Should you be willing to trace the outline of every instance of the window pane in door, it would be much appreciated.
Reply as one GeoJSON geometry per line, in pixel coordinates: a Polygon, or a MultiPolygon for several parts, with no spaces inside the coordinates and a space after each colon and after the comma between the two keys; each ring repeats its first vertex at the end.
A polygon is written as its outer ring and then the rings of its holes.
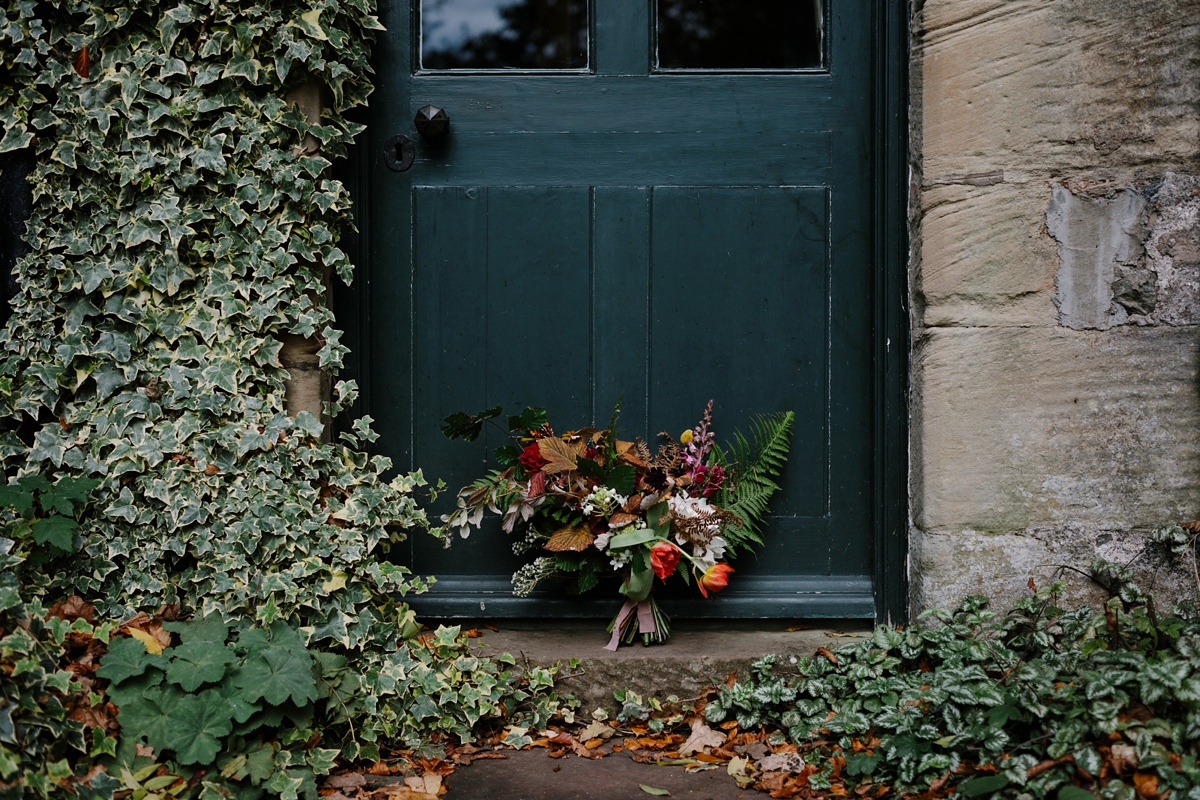
{"type": "Polygon", "coordinates": [[[421,0],[421,66],[425,69],[581,69],[588,67],[588,0],[421,0]]]}
{"type": "Polygon", "coordinates": [[[657,0],[658,67],[664,69],[794,69],[821,67],[822,13],[821,0],[657,0]]]}

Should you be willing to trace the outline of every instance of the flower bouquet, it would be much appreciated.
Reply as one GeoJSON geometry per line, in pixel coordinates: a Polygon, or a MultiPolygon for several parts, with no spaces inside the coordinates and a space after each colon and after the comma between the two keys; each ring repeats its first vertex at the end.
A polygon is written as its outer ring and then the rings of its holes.
{"type": "MultiPolygon", "coordinates": [[[[481,523],[486,509],[503,516],[502,530],[517,537],[513,546],[516,554],[539,554],[513,574],[514,595],[527,596],[541,583],[553,578],[570,578],[569,592],[584,593],[598,585],[602,576],[616,574],[626,601],[610,625],[610,651],[641,636],[645,644],[667,641],[670,622],[652,595],[655,577],[665,582],[674,572],[706,596],[725,588],[733,569],[727,562],[740,550],[762,542],[760,525],[787,455],[794,416],[792,412],[756,417],[750,440],[738,433],[725,449],[714,441],[711,400],[697,426],[675,439],[664,431],[656,454],[642,440],[624,441],[615,437],[616,411],[606,429],[586,428],[555,434],[542,408],[527,408],[519,415],[507,417],[510,443],[493,451],[500,468],[458,491],[456,511],[440,519],[464,538],[481,523]]],[[[497,426],[501,406],[474,415],[458,412],[447,417],[441,431],[450,439],[476,440],[486,422],[497,426]]]]}

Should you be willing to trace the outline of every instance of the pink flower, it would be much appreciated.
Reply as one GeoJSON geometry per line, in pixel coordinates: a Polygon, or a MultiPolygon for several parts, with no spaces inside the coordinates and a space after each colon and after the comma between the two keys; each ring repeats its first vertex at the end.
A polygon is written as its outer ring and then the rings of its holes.
{"type": "Polygon", "coordinates": [[[660,542],[651,547],[650,561],[653,571],[661,580],[666,581],[680,560],[680,552],[676,546],[667,542],[660,542]]]}
{"type": "Polygon", "coordinates": [[[728,574],[735,571],[725,563],[718,563],[706,570],[700,577],[698,581],[698,585],[703,596],[707,598],[709,590],[716,592],[724,588],[728,585],[728,574]]]}

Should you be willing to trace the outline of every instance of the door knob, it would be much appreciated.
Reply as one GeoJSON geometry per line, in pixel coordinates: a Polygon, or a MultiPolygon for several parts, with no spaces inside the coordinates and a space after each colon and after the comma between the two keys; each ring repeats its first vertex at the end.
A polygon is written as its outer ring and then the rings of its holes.
{"type": "Polygon", "coordinates": [[[450,123],[448,115],[444,109],[431,104],[419,109],[414,120],[414,125],[421,136],[427,140],[435,140],[444,136],[448,131],[450,123]]]}

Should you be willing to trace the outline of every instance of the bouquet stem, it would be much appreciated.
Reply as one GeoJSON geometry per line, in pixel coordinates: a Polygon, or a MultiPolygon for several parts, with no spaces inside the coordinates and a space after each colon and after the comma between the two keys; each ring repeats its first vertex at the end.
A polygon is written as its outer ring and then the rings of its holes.
{"type": "Polygon", "coordinates": [[[666,642],[670,635],[669,625],[670,620],[651,594],[644,600],[636,602],[631,600],[627,601],[620,611],[608,625],[607,630],[613,636],[607,649],[615,650],[620,642],[632,645],[640,635],[645,646],[666,642]]]}

